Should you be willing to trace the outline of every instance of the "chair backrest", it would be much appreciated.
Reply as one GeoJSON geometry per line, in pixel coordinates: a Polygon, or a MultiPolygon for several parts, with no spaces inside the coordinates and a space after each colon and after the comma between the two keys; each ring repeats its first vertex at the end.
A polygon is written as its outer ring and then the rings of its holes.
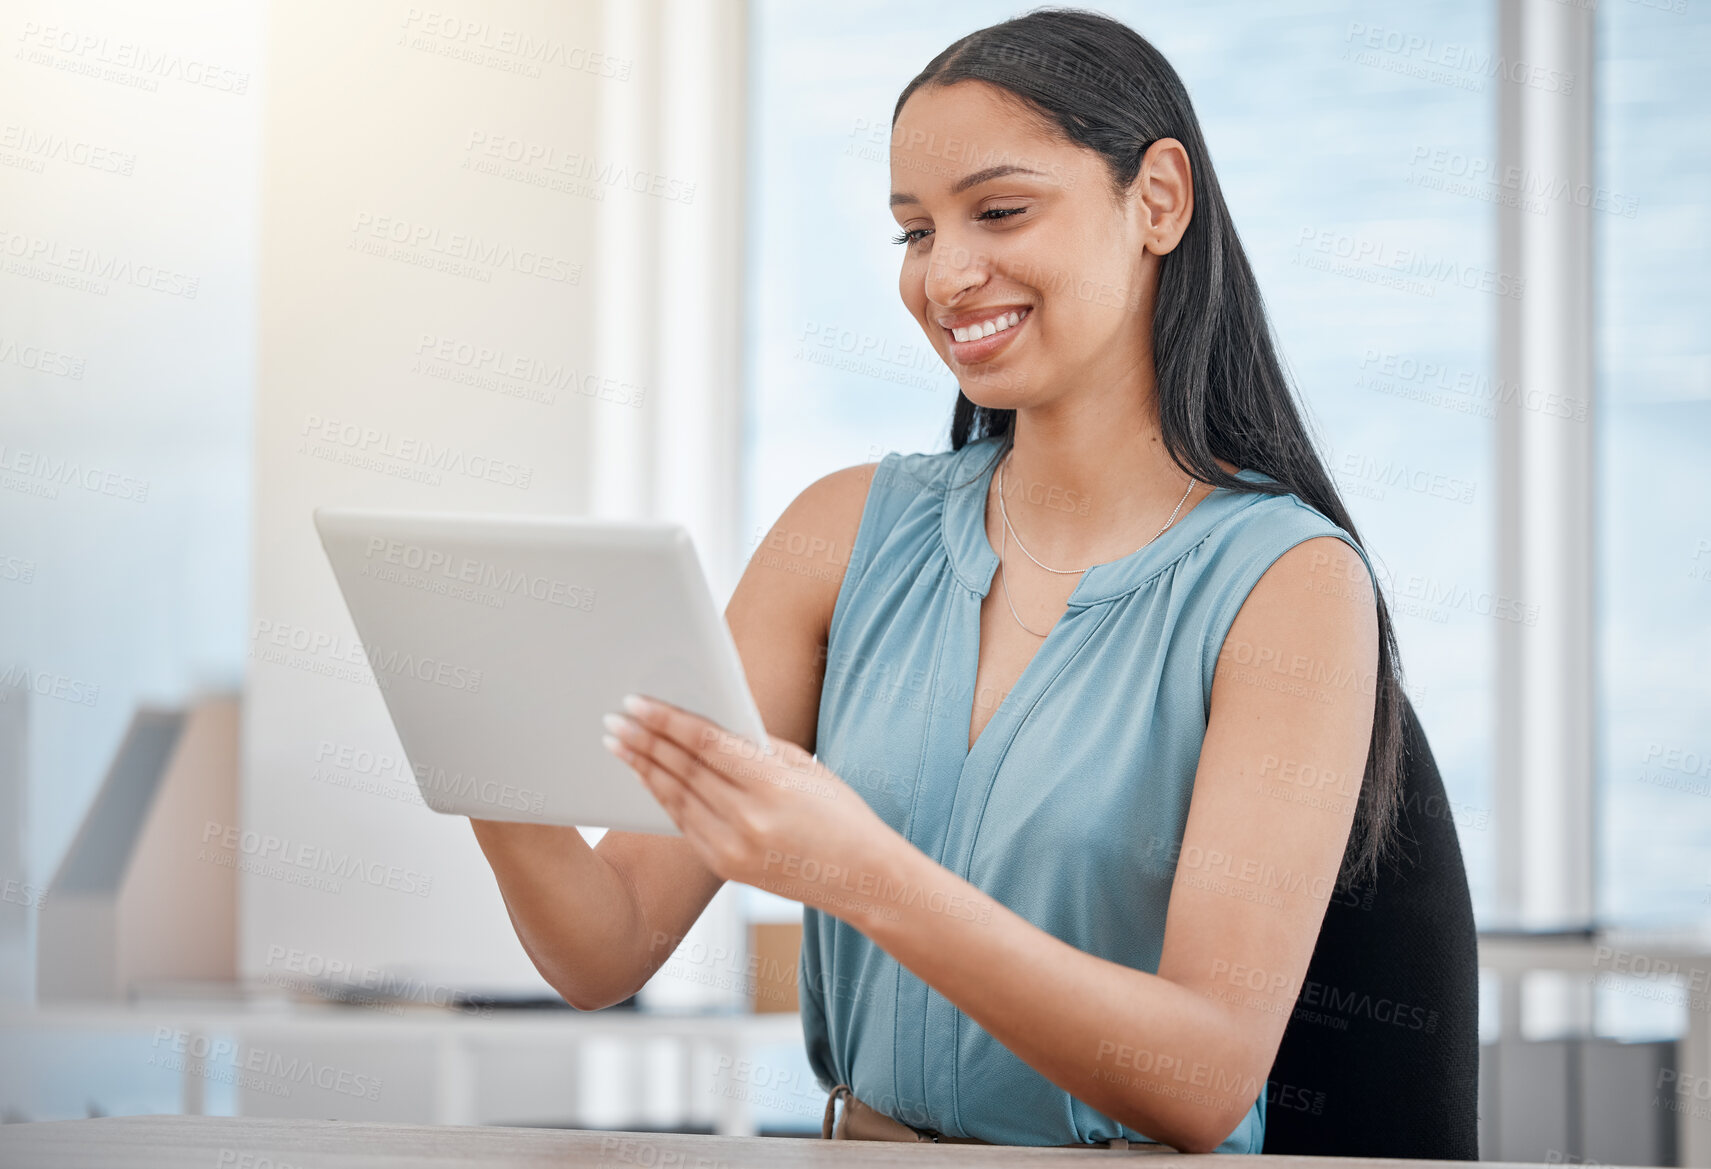
{"type": "Polygon", "coordinates": [[[1462,856],[1441,777],[1412,706],[1404,701],[1403,805],[1396,862],[1382,866],[1377,883],[1339,889],[1328,907],[1310,966],[1269,1077],[1263,1153],[1478,1160],[1478,988],[1476,931],[1462,856]]]}

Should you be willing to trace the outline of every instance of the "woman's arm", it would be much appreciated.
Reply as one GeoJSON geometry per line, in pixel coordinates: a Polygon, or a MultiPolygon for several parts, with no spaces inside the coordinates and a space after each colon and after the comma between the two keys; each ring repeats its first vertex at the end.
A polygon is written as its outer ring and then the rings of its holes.
{"type": "MultiPolygon", "coordinates": [[[[472,819],[475,836],[495,874],[518,939],[543,977],[571,1004],[583,1010],[607,1006],[633,995],[666,961],[723,883],[682,837],[609,830],[592,849],[575,828],[472,819]]],[[[863,464],[828,475],[805,489],[789,506],[752,556],[727,606],[726,617],[763,722],[771,735],[813,750],[828,627],[875,468],[863,464]]]]}
{"type": "Polygon", "coordinates": [[[873,863],[881,878],[930,894],[875,906],[872,913],[840,913],[1032,1067],[1070,1094],[1156,1140],[1193,1153],[1212,1150],[1234,1129],[1263,1088],[1309,963],[1351,828],[1372,726],[1378,647],[1376,608],[1369,576],[1357,553],[1337,537],[1306,540],[1279,559],[1254,587],[1228,632],[1213,685],[1210,716],[1175,874],[1159,971],[1146,973],[1081,952],[1014,913],[893,834],[873,863]],[[1290,798],[1305,792],[1312,775],[1313,799],[1290,798]]]}

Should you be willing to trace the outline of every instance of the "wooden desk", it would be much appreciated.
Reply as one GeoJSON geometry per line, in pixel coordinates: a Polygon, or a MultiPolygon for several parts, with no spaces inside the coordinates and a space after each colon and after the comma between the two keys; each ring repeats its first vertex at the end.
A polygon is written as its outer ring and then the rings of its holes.
{"type": "MultiPolygon", "coordinates": [[[[1068,1149],[776,1138],[485,1127],[443,1127],[166,1116],[47,1122],[0,1126],[0,1166],[33,1169],[121,1167],[128,1169],[414,1169],[419,1166],[496,1168],[554,1166],[611,1169],[745,1169],[749,1167],[848,1166],[1001,1165],[1019,1169],[1040,1169],[1139,1156],[1158,1158],[1152,1164],[1205,1165],[1226,1157],[1191,1156],[1148,1147],[1068,1149]]],[[[1228,1156],[1241,1169],[1358,1169],[1362,1166],[1419,1169],[1466,1169],[1466,1162],[1396,1161],[1280,1156],[1228,1156]]]]}

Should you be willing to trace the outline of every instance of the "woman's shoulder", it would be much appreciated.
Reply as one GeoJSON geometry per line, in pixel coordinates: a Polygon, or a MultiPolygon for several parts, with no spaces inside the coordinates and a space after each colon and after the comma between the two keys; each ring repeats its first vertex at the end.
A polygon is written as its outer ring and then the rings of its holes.
{"type": "MultiPolygon", "coordinates": [[[[1218,663],[1274,660],[1279,646],[1293,645],[1305,631],[1318,644],[1321,660],[1344,652],[1363,661],[1376,630],[1377,575],[1356,536],[1294,492],[1224,491],[1223,511],[1185,562],[1197,616],[1192,635],[1200,647],[1203,708],[1209,711],[1218,663]]],[[[1250,481],[1268,477],[1246,472],[1241,477],[1250,481]]]]}
{"type": "Polygon", "coordinates": [[[1206,550],[1226,559],[1268,555],[1274,558],[1298,543],[1321,536],[1344,540],[1365,558],[1355,537],[1327,514],[1293,490],[1276,490],[1283,485],[1262,471],[1241,470],[1237,477],[1254,484],[1277,485],[1271,490],[1222,490],[1218,494],[1224,498],[1206,527],[1206,550]]]}
{"type": "Polygon", "coordinates": [[[889,487],[902,490],[906,493],[932,492],[941,493],[960,482],[978,474],[1003,445],[1003,439],[997,435],[970,441],[958,449],[933,452],[889,452],[878,461],[877,468],[889,487]]]}
{"type": "Polygon", "coordinates": [[[843,537],[842,547],[853,550],[865,524],[869,528],[892,528],[903,515],[936,512],[952,489],[976,476],[983,464],[982,454],[996,449],[999,439],[982,439],[956,450],[933,452],[886,452],[878,460],[834,471],[809,486],[791,507],[799,509],[805,524],[828,538],[843,537]]]}
{"type": "MultiPolygon", "coordinates": [[[[760,550],[768,549],[797,556],[822,557],[832,564],[845,564],[855,540],[867,499],[879,468],[877,464],[870,462],[845,467],[822,476],[801,490],[781,514],[770,532],[763,537],[760,550]]],[[[826,573],[808,573],[812,577],[824,579],[826,573]]]]}
{"type": "MultiPolygon", "coordinates": [[[[1200,519],[1198,536],[1173,565],[1179,584],[1208,599],[1223,621],[1229,621],[1261,579],[1269,576],[1274,588],[1285,580],[1303,588],[1319,589],[1335,579],[1339,593],[1371,595],[1378,588],[1379,576],[1359,537],[1295,491],[1221,489],[1200,505],[1209,511],[1200,519]]],[[[1238,476],[1249,483],[1279,484],[1269,475],[1244,469],[1238,476]]]]}
{"type": "Polygon", "coordinates": [[[830,533],[847,529],[852,537],[870,495],[876,491],[908,497],[925,492],[941,492],[951,485],[956,468],[965,465],[982,450],[996,446],[998,439],[983,439],[959,449],[935,452],[884,452],[879,458],[830,472],[804,488],[787,511],[830,533]]]}

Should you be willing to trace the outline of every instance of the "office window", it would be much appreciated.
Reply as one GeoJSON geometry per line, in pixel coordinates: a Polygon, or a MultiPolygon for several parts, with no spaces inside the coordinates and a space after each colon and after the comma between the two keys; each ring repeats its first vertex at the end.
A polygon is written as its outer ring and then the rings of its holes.
{"type": "Polygon", "coordinates": [[[1711,509],[1704,455],[1711,446],[1711,78],[1711,12],[1702,4],[1663,0],[1651,5],[1630,1],[1600,5],[1595,119],[1594,266],[1597,357],[1598,649],[1601,659],[1598,722],[1598,906],[1601,916],[1627,925],[1676,926],[1706,919],[1711,872],[1704,863],[1711,841],[1711,509]]]}

